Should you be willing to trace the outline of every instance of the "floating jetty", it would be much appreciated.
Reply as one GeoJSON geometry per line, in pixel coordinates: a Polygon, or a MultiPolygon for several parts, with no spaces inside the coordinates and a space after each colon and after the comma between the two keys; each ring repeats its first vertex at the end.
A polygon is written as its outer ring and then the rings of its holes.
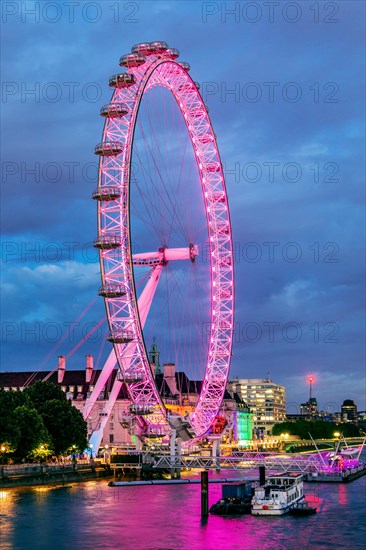
{"type": "Polygon", "coordinates": [[[254,491],[254,486],[259,482],[254,480],[242,480],[235,483],[227,483],[222,485],[222,498],[210,508],[210,513],[216,515],[226,516],[250,513],[251,511],[251,502],[254,491]]]}
{"type": "Polygon", "coordinates": [[[336,483],[352,481],[366,474],[366,463],[361,460],[361,455],[365,445],[366,437],[360,447],[348,447],[344,437],[340,436],[339,440],[334,452],[320,452],[314,440],[313,441],[320,460],[321,466],[317,471],[307,472],[304,476],[304,480],[310,482],[331,482],[336,483]],[[344,448],[340,449],[341,442],[345,444],[344,448]]]}
{"type": "MultiPolygon", "coordinates": [[[[124,487],[152,485],[174,485],[178,484],[182,485],[199,484],[201,483],[201,479],[175,479],[167,480],[163,480],[129,481],[112,481],[108,483],[108,486],[113,487],[124,487]]],[[[212,478],[214,479],[209,479],[209,483],[232,483],[232,484],[245,481],[241,478],[235,478],[231,479],[225,478],[212,478]]]]}
{"type": "Polygon", "coordinates": [[[343,482],[347,483],[365,475],[366,475],[366,464],[361,465],[345,469],[335,470],[331,467],[320,470],[316,472],[311,472],[305,475],[304,476],[304,480],[308,482],[333,482],[338,483],[343,482]]]}

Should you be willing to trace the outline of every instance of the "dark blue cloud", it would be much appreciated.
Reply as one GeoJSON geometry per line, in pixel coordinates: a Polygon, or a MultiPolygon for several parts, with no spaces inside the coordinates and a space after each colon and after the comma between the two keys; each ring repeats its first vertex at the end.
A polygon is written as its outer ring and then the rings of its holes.
{"type": "MultiPolygon", "coordinates": [[[[307,396],[306,374],[316,374],[316,393],[321,404],[352,398],[364,409],[364,382],[363,285],[363,220],[364,82],[364,5],[360,2],[336,3],[340,11],[332,16],[327,2],[319,2],[319,23],[312,2],[297,2],[302,14],[297,22],[286,21],[295,13],[283,14],[282,3],[271,23],[265,3],[257,2],[261,15],[257,22],[248,22],[255,12],[224,16],[226,3],[135,2],[133,12],[121,1],[118,15],[110,7],[118,3],[100,2],[100,19],[92,24],[93,12],[84,13],[77,7],[73,23],[65,10],[54,24],[51,8],[36,22],[29,15],[23,24],[20,13],[3,18],[3,104],[2,131],[5,138],[2,149],[3,329],[2,369],[34,369],[54,345],[53,339],[24,333],[39,323],[51,331],[53,321],[63,328],[75,319],[93,298],[99,283],[97,258],[88,245],[97,233],[95,206],[89,198],[98,178],[93,148],[100,138],[103,122],[98,115],[100,106],[109,101],[108,76],[118,71],[118,59],[137,41],[161,39],[181,50],[181,58],[190,62],[192,77],[201,83],[227,173],[236,256],[236,337],[231,374],[246,377],[265,376],[268,370],[273,379],[288,386],[288,401],[300,402],[307,396]],[[204,17],[210,3],[218,13],[204,17]]],[[[85,352],[99,354],[104,336],[98,330],[98,337],[70,359],[70,367],[81,366],[85,352]]],[[[97,300],[82,322],[97,323],[104,315],[103,304],[97,300]]],[[[71,340],[58,351],[66,354],[83,334],[81,325],[71,340]]]]}

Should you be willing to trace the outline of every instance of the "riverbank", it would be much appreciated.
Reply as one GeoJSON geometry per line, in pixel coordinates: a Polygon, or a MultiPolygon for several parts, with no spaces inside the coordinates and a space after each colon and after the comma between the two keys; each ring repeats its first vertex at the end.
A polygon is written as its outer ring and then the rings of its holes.
{"type": "Polygon", "coordinates": [[[28,464],[22,465],[0,466],[0,488],[10,488],[42,485],[63,484],[71,482],[79,482],[103,478],[113,477],[113,472],[103,465],[90,461],[82,464],[76,463],[72,463],[51,465],[47,464],[28,464]]]}

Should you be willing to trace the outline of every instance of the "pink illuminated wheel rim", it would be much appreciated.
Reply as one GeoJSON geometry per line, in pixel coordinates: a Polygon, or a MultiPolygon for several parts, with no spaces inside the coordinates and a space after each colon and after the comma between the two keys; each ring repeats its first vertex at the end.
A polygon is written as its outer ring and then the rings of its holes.
{"type": "MultiPolygon", "coordinates": [[[[188,74],[189,64],[176,62],[179,52],[161,42],[134,45],[131,53],[122,57],[120,63],[127,70],[111,77],[109,83],[114,90],[110,103],[102,108],[101,114],[105,119],[102,141],[96,146],[95,153],[100,156],[98,188],[92,193],[98,204],[98,235],[94,244],[99,249],[102,284],[99,294],[104,297],[110,330],[109,340],[113,343],[121,376],[127,385],[132,402],[131,411],[137,418],[141,436],[148,432],[157,436],[168,435],[175,423],[161,399],[149,361],[144,335],[148,314],[158,290],[159,281],[176,260],[183,260],[182,266],[202,262],[203,249],[206,245],[206,268],[210,274],[206,292],[208,308],[207,342],[201,391],[193,412],[189,417],[190,431],[196,439],[207,433],[217,415],[223,399],[230,366],[233,328],[233,303],[234,297],[232,241],[230,218],[224,176],[216,140],[207,111],[196,84],[188,74]],[[199,221],[205,226],[206,242],[197,243],[188,241],[181,247],[170,246],[166,239],[151,250],[134,250],[131,198],[137,185],[132,161],[138,138],[139,119],[147,94],[164,93],[172,93],[192,149],[200,198],[190,197],[191,204],[200,204],[203,214],[199,221]],[[138,297],[136,273],[140,266],[149,270],[146,285],[138,297]]],[[[176,197],[171,221],[178,220],[177,208],[184,210],[176,197]]],[[[160,192],[160,204],[166,204],[165,194],[160,192]]],[[[146,166],[150,162],[142,160],[142,171],[146,166]]],[[[163,182],[170,177],[160,176],[163,182]]],[[[156,198],[151,198],[151,209],[156,198]]]]}

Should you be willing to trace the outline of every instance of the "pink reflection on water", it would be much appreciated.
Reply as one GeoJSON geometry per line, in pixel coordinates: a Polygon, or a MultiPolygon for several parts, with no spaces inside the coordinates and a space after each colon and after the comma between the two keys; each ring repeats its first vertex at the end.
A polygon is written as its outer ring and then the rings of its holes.
{"type": "Polygon", "coordinates": [[[345,484],[340,483],[338,487],[338,500],[339,504],[343,505],[347,505],[348,503],[347,489],[345,485],[345,484]]]}
{"type": "MultiPolygon", "coordinates": [[[[103,550],[234,550],[295,550],[312,548],[316,550],[339,547],[339,540],[347,540],[348,547],[359,548],[366,534],[363,528],[365,509],[364,499],[366,478],[362,478],[350,484],[328,484],[305,483],[304,491],[307,500],[318,508],[318,514],[306,517],[295,517],[288,515],[277,517],[262,517],[247,515],[232,517],[209,516],[204,522],[200,518],[200,485],[147,486],[110,488],[106,481],[88,482],[60,491],[49,490],[40,492],[12,490],[13,502],[5,500],[2,512],[10,516],[14,525],[15,516],[20,517],[15,529],[6,528],[0,534],[0,548],[29,548],[30,541],[38,549],[94,548],[99,547],[103,550]]],[[[221,484],[209,484],[209,506],[221,498],[221,484]]],[[[230,477],[227,472],[221,472],[218,477],[230,477]]],[[[234,472],[232,477],[238,477],[238,473],[234,472]]]]}

